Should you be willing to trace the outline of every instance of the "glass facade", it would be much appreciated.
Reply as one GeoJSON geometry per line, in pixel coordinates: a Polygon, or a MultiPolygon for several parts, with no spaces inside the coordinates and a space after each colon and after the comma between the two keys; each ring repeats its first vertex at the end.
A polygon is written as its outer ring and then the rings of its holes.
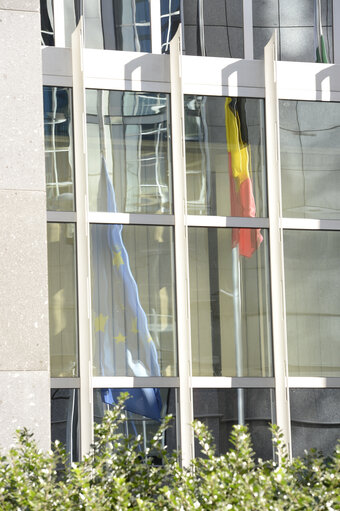
{"type": "Polygon", "coordinates": [[[266,216],[266,198],[264,138],[264,106],[262,100],[251,98],[241,98],[198,96],[185,96],[185,123],[188,214],[195,214],[231,216],[266,216]],[[238,208],[238,195],[242,195],[247,203],[238,208]],[[254,197],[250,205],[247,195],[254,197]]]}
{"type": "MultiPolygon", "coordinates": [[[[273,389],[194,389],[194,413],[195,419],[200,421],[207,425],[213,436],[217,455],[223,455],[232,445],[229,440],[233,425],[245,422],[248,426],[253,440],[253,447],[256,458],[269,459],[273,458],[273,452],[271,438],[271,434],[268,428],[268,424],[275,422],[275,399],[273,389]]],[[[196,453],[199,454],[199,447],[197,442],[196,449],[196,453]]]]}
{"type": "Polygon", "coordinates": [[[91,211],[109,211],[107,202],[100,190],[102,167],[106,165],[115,195],[115,211],[134,213],[170,213],[172,209],[172,192],[169,95],[143,92],[87,90],[87,134],[90,205],[91,211]]]}
{"type": "Polygon", "coordinates": [[[44,119],[45,153],[46,185],[47,203],[47,209],[57,211],[74,211],[74,188],[73,155],[72,112],[71,89],[63,87],[44,87],[44,119]]]}
{"type": "Polygon", "coordinates": [[[71,377],[78,376],[77,316],[76,266],[76,244],[75,225],[68,223],[48,223],[47,227],[48,247],[49,302],[50,346],[51,377],[71,377]]]}
{"type": "Polygon", "coordinates": [[[270,300],[267,234],[259,230],[243,229],[189,228],[190,295],[192,362],[193,376],[273,376],[270,313],[270,300]],[[238,236],[247,236],[250,245],[253,240],[253,254],[250,258],[242,255],[236,241],[238,236]],[[256,249],[258,242],[260,246],[256,249]]]}
{"type": "Polygon", "coordinates": [[[96,376],[173,376],[177,375],[176,348],[176,324],[174,308],[174,288],[173,237],[171,228],[162,226],[102,225],[91,224],[92,293],[93,339],[93,371],[96,376]]]}
{"type": "Polygon", "coordinates": [[[52,437],[63,439],[74,460],[83,455],[90,444],[93,426],[116,401],[121,391],[128,391],[126,434],[143,434],[145,447],[166,414],[173,414],[172,428],[163,437],[170,450],[181,449],[184,465],[200,450],[187,426],[194,417],[205,422],[212,431],[219,455],[229,448],[228,438],[233,424],[249,424],[256,456],[267,459],[273,456],[268,423],[277,421],[294,456],[313,446],[329,455],[339,434],[338,406],[340,389],[338,235],[340,231],[337,139],[340,122],[339,98],[336,86],[337,66],[315,65],[314,20],[321,22],[328,61],[337,60],[332,31],[340,24],[340,13],[332,1],[321,1],[321,12],[314,11],[313,2],[230,1],[192,1],[64,2],[64,14],[70,11],[67,27],[74,26],[84,12],[85,39],[82,50],[85,67],[71,70],[69,46],[72,29],[67,28],[56,2],[42,2],[43,43],[62,48],[44,48],[43,54],[57,60],[46,69],[44,93],[52,406],[52,437]],[[266,59],[265,66],[255,59],[263,58],[263,47],[274,26],[279,29],[279,59],[304,63],[279,62],[277,78],[277,104],[268,84],[275,85],[266,59]],[[182,34],[182,55],[175,66],[177,46],[171,42],[180,21],[182,34]],[[296,77],[297,85],[287,82],[287,76],[296,77]],[[278,111],[277,124],[269,116],[278,111]]]}
{"type": "Polygon", "coordinates": [[[297,61],[306,62],[313,62],[317,60],[315,39],[319,14],[323,29],[323,33],[327,58],[329,62],[333,62],[333,13],[332,8],[333,4],[333,0],[321,0],[320,4],[321,12],[316,11],[317,2],[313,2],[309,0],[300,0],[297,2],[290,0],[253,0],[253,20],[254,58],[263,59],[264,52],[264,48],[271,36],[274,29],[278,29],[278,44],[279,42],[278,54],[279,60],[297,61]]]}

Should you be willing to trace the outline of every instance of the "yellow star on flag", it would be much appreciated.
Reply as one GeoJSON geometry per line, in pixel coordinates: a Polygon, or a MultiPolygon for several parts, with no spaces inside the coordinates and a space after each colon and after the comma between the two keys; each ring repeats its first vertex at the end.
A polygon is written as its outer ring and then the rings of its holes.
{"type": "Polygon", "coordinates": [[[95,318],[95,333],[100,332],[98,331],[104,332],[105,326],[108,319],[108,316],[103,316],[103,314],[101,312],[100,315],[95,318]]]}
{"type": "Polygon", "coordinates": [[[116,253],[115,251],[113,257],[112,262],[113,266],[117,266],[118,270],[121,264],[122,266],[124,263],[123,259],[121,255],[121,251],[117,251],[116,253]]]}
{"type": "Polygon", "coordinates": [[[131,332],[136,334],[138,333],[137,324],[137,317],[135,317],[132,321],[131,332]]]}
{"type": "Polygon", "coordinates": [[[152,342],[152,337],[149,335],[148,339],[147,337],[147,342],[150,342],[148,343],[152,342]]]}
{"type": "Polygon", "coordinates": [[[114,339],[115,339],[117,343],[125,342],[126,337],[121,334],[121,332],[119,332],[118,336],[114,337],[114,339]]]}

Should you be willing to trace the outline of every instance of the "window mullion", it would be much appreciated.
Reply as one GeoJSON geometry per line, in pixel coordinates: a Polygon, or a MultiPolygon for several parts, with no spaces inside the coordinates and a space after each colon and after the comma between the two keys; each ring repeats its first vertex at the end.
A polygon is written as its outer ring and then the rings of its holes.
{"type": "Polygon", "coordinates": [[[161,54],[161,25],[160,21],[161,19],[160,0],[149,0],[150,6],[151,33],[151,43],[152,53],[156,53],[161,54]]]}
{"type": "Polygon", "coordinates": [[[244,35],[244,59],[252,60],[254,58],[253,53],[253,17],[252,4],[252,0],[243,0],[243,13],[244,35]]]}
{"type": "Polygon", "coordinates": [[[80,384],[80,430],[81,452],[82,457],[89,452],[93,434],[93,422],[91,376],[91,345],[90,338],[91,316],[90,312],[89,239],[87,184],[86,134],[85,95],[83,68],[83,25],[82,18],[72,36],[72,61],[73,83],[73,93],[75,156],[76,207],[77,215],[77,265],[78,287],[78,314],[80,347],[79,354],[80,384]]]}
{"type": "Polygon", "coordinates": [[[193,457],[194,449],[192,424],[193,416],[193,406],[191,382],[191,366],[190,321],[188,245],[186,219],[186,188],[185,165],[184,136],[184,112],[181,69],[181,24],[170,44],[171,95],[171,116],[173,167],[173,177],[175,224],[175,252],[176,274],[177,321],[178,343],[178,362],[180,381],[180,423],[182,462],[184,466],[188,466],[193,457]]]}
{"type": "Polygon", "coordinates": [[[276,408],[276,420],[283,433],[285,442],[291,457],[291,436],[290,411],[288,385],[288,364],[285,301],[283,253],[283,234],[280,219],[282,215],[280,172],[279,120],[277,90],[276,63],[277,58],[276,41],[277,34],[276,31],[265,48],[266,134],[267,160],[268,202],[270,237],[270,268],[272,301],[274,366],[275,376],[276,408]]]}

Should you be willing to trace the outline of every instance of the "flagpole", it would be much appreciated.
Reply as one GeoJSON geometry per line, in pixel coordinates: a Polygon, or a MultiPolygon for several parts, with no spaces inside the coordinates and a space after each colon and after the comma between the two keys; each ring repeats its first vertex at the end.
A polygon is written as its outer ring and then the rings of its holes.
{"type": "MultiPolygon", "coordinates": [[[[236,365],[236,373],[237,377],[243,376],[243,360],[242,337],[241,298],[240,266],[239,247],[237,244],[236,246],[232,248],[232,269],[233,291],[234,326],[235,351],[236,365]]],[[[244,389],[237,389],[237,400],[238,420],[238,424],[243,425],[245,421],[244,412],[244,389]]]]}

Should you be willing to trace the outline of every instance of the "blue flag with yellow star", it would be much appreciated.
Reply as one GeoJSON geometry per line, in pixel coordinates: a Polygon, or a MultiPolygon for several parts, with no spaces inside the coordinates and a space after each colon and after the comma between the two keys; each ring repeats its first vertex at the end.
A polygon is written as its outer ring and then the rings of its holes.
{"type": "MultiPolygon", "coordinates": [[[[153,376],[159,376],[160,372],[156,348],[149,331],[147,317],[140,303],[137,285],[130,268],[129,257],[122,238],[122,225],[105,225],[91,224],[92,307],[94,315],[94,362],[98,373],[102,376],[134,376],[138,377],[153,376]]],[[[126,410],[160,421],[162,404],[159,389],[141,389],[129,389],[130,398],[126,402],[126,410]]],[[[103,158],[99,190],[98,201],[101,205],[106,204],[108,212],[116,212],[116,204],[114,190],[107,171],[105,161],[103,158]]],[[[102,389],[102,400],[108,404],[114,404],[118,396],[124,389],[102,389]]]]}

